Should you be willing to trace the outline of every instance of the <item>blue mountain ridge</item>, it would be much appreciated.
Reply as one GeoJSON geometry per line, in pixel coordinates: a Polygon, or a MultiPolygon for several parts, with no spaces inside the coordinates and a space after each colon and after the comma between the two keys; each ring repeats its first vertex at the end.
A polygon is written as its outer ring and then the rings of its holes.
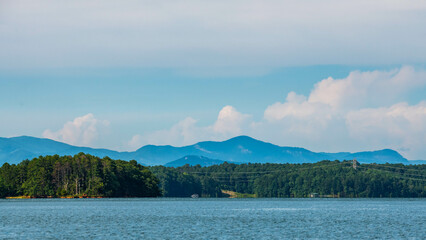
{"type": "Polygon", "coordinates": [[[131,160],[133,159],[144,165],[163,165],[177,160],[184,165],[185,161],[181,159],[188,156],[202,156],[211,160],[224,161],[238,163],[311,163],[323,160],[349,160],[355,158],[362,163],[397,163],[410,164],[410,162],[395,151],[390,149],[352,153],[346,152],[335,153],[313,152],[303,148],[293,147],[283,147],[257,140],[247,136],[241,136],[232,138],[228,140],[219,142],[211,141],[200,142],[192,145],[182,147],[146,145],[133,152],[121,152],[105,149],[99,149],[84,147],[78,147],[48,139],[44,139],[25,136],[22,137],[0,138],[0,164],[7,162],[11,164],[15,164],[24,160],[46,155],[72,155],[82,152],[100,157],[108,156],[113,159],[131,160]]]}
{"type": "Polygon", "coordinates": [[[214,165],[219,165],[225,162],[225,161],[220,160],[216,159],[211,159],[203,156],[199,156],[189,155],[174,161],[165,164],[164,166],[169,167],[179,167],[188,164],[191,166],[199,165],[203,167],[206,167],[214,165]]]}

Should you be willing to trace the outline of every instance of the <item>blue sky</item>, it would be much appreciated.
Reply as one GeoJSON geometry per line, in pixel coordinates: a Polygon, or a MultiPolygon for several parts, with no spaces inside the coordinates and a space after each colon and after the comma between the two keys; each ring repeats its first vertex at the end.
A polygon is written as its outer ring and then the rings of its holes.
{"type": "Polygon", "coordinates": [[[356,151],[389,148],[396,149],[409,159],[426,159],[426,49],[423,44],[426,40],[426,4],[422,1],[321,1],[218,1],[206,3],[199,1],[74,1],[66,3],[52,0],[30,1],[1,1],[0,21],[0,137],[27,135],[50,138],[76,145],[109,148],[120,150],[133,150],[145,144],[161,144],[184,145],[203,140],[222,140],[242,134],[281,145],[304,147],[316,151],[356,151]]]}

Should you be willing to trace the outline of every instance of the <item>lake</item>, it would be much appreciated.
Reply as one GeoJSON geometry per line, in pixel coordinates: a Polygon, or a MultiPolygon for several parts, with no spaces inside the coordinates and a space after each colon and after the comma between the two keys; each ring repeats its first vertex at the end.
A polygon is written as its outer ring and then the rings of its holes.
{"type": "Polygon", "coordinates": [[[319,239],[370,239],[374,238],[387,239],[426,239],[426,199],[202,199],[190,199],[158,198],[156,199],[38,199],[0,200],[0,238],[39,239],[53,238],[66,239],[80,238],[101,239],[210,239],[304,239],[310,238],[319,239]]]}

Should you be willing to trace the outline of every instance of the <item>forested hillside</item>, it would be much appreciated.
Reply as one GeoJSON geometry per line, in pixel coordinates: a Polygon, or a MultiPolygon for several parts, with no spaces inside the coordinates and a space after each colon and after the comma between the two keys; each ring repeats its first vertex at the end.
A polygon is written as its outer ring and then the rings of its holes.
{"type": "Polygon", "coordinates": [[[226,163],[209,167],[193,166],[188,165],[177,168],[168,168],[160,166],[151,167],[152,172],[159,178],[160,186],[164,191],[164,196],[171,197],[187,197],[194,193],[208,197],[222,196],[221,190],[228,190],[240,193],[254,194],[258,197],[309,197],[311,193],[316,193],[320,196],[349,197],[426,197],[426,165],[381,164],[361,164],[354,169],[351,161],[323,161],[318,163],[310,164],[232,164],[226,163]]]}
{"type": "Polygon", "coordinates": [[[30,161],[26,160],[16,165],[10,165],[6,162],[0,169],[0,197],[21,195],[35,197],[45,197],[78,196],[101,197],[155,197],[160,195],[160,191],[157,184],[157,178],[151,173],[149,169],[139,164],[135,161],[112,160],[108,157],[100,158],[86,154],[81,153],[74,156],[61,156],[56,155],[36,158],[30,161]]]}
{"type": "Polygon", "coordinates": [[[340,197],[426,197],[426,165],[380,164],[358,164],[355,169],[351,161],[324,161],[316,163],[294,164],[235,164],[225,163],[208,167],[186,165],[178,168],[159,166],[147,168],[133,161],[112,160],[108,157],[100,158],[81,153],[74,156],[65,156],[61,157],[57,155],[36,158],[30,161],[26,160],[17,165],[10,165],[6,163],[0,168],[0,197],[13,196],[51,197],[72,196],[117,197],[155,197],[161,195],[165,197],[189,197],[193,194],[198,194],[202,197],[222,197],[227,196],[222,191],[233,191],[247,196],[251,194],[258,197],[308,197],[313,193],[317,196],[340,197]]]}

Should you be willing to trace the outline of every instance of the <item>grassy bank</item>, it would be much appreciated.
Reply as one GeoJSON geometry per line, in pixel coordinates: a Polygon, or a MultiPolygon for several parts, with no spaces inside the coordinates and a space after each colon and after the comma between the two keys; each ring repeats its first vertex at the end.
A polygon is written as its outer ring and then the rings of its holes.
{"type": "Polygon", "coordinates": [[[222,192],[224,195],[228,195],[230,199],[231,198],[256,198],[256,194],[240,193],[232,191],[226,190],[222,190],[222,192]]]}

